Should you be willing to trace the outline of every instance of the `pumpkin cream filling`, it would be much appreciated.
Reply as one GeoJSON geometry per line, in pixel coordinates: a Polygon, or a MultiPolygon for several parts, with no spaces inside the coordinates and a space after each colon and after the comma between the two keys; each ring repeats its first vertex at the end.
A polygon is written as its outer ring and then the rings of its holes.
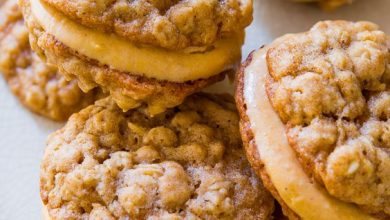
{"type": "Polygon", "coordinates": [[[168,50],[163,48],[142,45],[138,45],[112,34],[103,33],[83,26],[75,22],[45,3],[38,0],[30,0],[32,14],[36,20],[48,34],[53,35],[56,39],[75,51],[91,59],[96,60],[102,64],[107,65],[111,68],[121,71],[150,78],[175,82],[182,82],[208,78],[230,69],[241,60],[241,47],[244,41],[244,30],[232,37],[219,40],[209,47],[195,47],[177,51],[168,50]]]}
{"type": "Polygon", "coordinates": [[[249,119],[257,148],[265,169],[280,197],[285,202],[287,206],[303,219],[311,219],[322,220],[335,219],[358,220],[375,219],[363,212],[356,206],[351,203],[346,203],[331,196],[326,189],[313,181],[306,175],[287,139],[284,126],[278,115],[274,110],[268,98],[265,88],[265,84],[269,73],[265,58],[267,49],[265,48],[254,53],[252,61],[250,65],[246,67],[244,74],[244,89],[243,94],[247,109],[246,113],[249,119]]]}

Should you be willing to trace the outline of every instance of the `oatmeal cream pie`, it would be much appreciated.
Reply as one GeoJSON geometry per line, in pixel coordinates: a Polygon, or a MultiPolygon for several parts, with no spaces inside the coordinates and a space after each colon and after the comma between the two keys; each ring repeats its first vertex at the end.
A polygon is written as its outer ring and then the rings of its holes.
{"type": "Polygon", "coordinates": [[[109,92],[120,107],[125,110],[147,105],[149,114],[154,115],[181,103],[185,97],[209,85],[221,80],[239,64],[241,57],[241,49],[244,39],[244,29],[252,20],[252,0],[167,0],[163,1],[149,0],[103,0],[99,1],[91,0],[78,1],[56,0],[19,0],[30,31],[33,48],[50,62],[58,66],[60,72],[69,78],[77,78],[82,89],[86,92],[95,87],[100,87],[109,92]]]}
{"type": "Polygon", "coordinates": [[[247,155],[254,169],[261,175],[265,185],[279,202],[290,219],[313,219],[317,220],[342,219],[390,219],[390,68],[389,37],[374,24],[367,22],[326,21],[317,23],[309,32],[285,35],[266,47],[252,53],[240,69],[237,82],[236,99],[241,118],[240,128],[247,155]]]}
{"type": "Polygon", "coordinates": [[[81,91],[75,80],[69,82],[61,75],[57,73],[57,69],[53,67],[45,65],[35,53],[31,51],[29,42],[27,29],[24,25],[22,14],[17,4],[16,0],[8,0],[0,9],[0,70],[7,82],[11,90],[18,98],[25,107],[39,114],[55,120],[65,120],[72,114],[91,104],[98,98],[99,94],[96,89],[86,94],[81,91]]]}
{"type": "Polygon", "coordinates": [[[343,5],[348,4],[350,4],[354,1],[352,0],[292,0],[294,1],[306,3],[318,3],[323,9],[328,10],[332,10],[337,8],[343,5]]]}
{"type": "Polygon", "coordinates": [[[252,170],[245,157],[239,132],[239,119],[233,98],[227,95],[210,95],[201,93],[190,96],[179,106],[152,117],[145,113],[145,108],[138,108],[124,112],[109,98],[99,100],[93,105],[72,116],[65,127],[49,136],[41,168],[40,186],[42,199],[51,219],[195,219],[243,219],[270,219],[274,206],[273,199],[252,170]]]}

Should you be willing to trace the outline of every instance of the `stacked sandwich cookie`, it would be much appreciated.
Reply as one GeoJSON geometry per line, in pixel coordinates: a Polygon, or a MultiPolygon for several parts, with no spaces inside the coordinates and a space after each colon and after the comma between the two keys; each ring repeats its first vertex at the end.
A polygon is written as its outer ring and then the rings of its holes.
{"type": "Polygon", "coordinates": [[[240,61],[245,28],[252,20],[252,2],[235,0],[227,1],[101,1],[68,1],[20,0],[29,31],[32,48],[51,65],[58,67],[59,72],[69,80],[77,80],[80,87],[86,92],[98,87],[112,95],[103,99],[73,115],[63,128],[49,136],[41,168],[40,188],[46,219],[270,219],[274,210],[274,199],[251,168],[245,157],[238,125],[239,118],[235,108],[234,100],[230,95],[191,94],[225,78],[226,73],[233,72],[240,61]]]}
{"type": "MultiPolygon", "coordinates": [[[[40,193],[44,206],[45,220],[64,219],[217,220],[278,219],[282,212],[288,219],[313,219],[318,220],[341,219],[390,219],[390,38],[374,24],[368,22],[322,21],[305,33],[286,35],[251,53],[238,71],[245,34],[244,30],[252,21],[252,0],[100,0],[69,1],[65,0],[19,0],[19,6],[12,0],[1,7],[0,22],[0,69],[12,90],[33,111],[61,121],[74,113],[63,127],[48,137],[40,172],[40,193]],[[223,80],[227,74],[236,74],[236,100],[230,95],[218,95],[199,92],[207,86],[223,80]],[[100,91],[106,92],[107,97],[102,98],[100,91]]],[[[352,1],[317,1],[327,10],[352,1]]]]}
{"type": "Polygon", "coordinates": [[[274,208],[273,198],[252,170],[245,157],[239,132],[239,119],[232,96],[201,94],[191,95],[179,106],[152,117],[147,114],[144,107],[123,112],[110,97],[98,101],[93,105],[73,115],[65,126],[49,137],[41,169],[41,196],[45,205],[47,219],[243,219],[270,219],[274,208]]]}
{"type": "Polygon", "coordinates": [[[64,121],[72,114],[93,103],[101,94],[96,88],[88,93],[82,92],[78,86],[75,80],[69,82],[57,72],[57,68],[45,64],[30,48],[27,28],[25,27],[22,14],[17,4],[16,0],[8,0],[0,9],[0,70],[7,82],[11,90],[27,108],[39,114],[54,120],[64,121]]]}
{"type": "Polygon", "coordinates": [[[261,176],[266,186],[282,206],[285,214],[291,219],[390,219],[390,121],[390,68],[389,37],[374,24],[367,22],[327,21],[317,23],[311,30],[305,33],[286,35],[276,40],[271,44],[252,53],[242,66],[237,81],[236,99],[241,118],[240,127],[248,158],[255,169],[261,176]]]}
{"type": "Polygon", "coordinates": [[[252,20],[252,0],[209,1],[106,1],[26,0],[19,0],[30,31],[33,48],[50,63],[57,65],[60,72],[69,78],[76,78],[84,92],[99,87],[108,92],[124,111],[141,106],[147,106],[148,114],[155,115],[181,103],[185,97],[207,86],[223,79],[226,73],[231,72],[241,60],[241,48],[244,38],[244,29],[252,20]]]}

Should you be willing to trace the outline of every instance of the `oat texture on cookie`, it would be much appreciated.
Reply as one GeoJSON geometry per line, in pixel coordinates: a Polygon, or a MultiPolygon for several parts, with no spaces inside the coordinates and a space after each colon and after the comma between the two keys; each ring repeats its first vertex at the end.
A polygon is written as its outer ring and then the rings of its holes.
{"type": "Polygon", "coordinates": [[[230,96],[215,96],[203,94],[198,94],[190,97],[180,106],[151,118],[141,109],[131,110],[125,113],[109,98],[101,100],[95,104],[72,116],[66,126],[50,136],[41,168],[41,196],[52,218],[57,219],[131,219],[268,219],[273,211],[273,199],[253,172],[245,158],[238,129],[238,116],[234,106],[234,102],[230,96]]]}
{"type": "Polygon", "coordinates": [[[356,203],[368,212],[388,217],[390,213],[390,93],[390,58],[388,37],[372,23],[363,22],[326,21],[317,23],[309,32],[284,37],[267,52],[267,61],[270,74],[267,84],[267,91],[270,101],[282,120],[286,125],[289,142],[296,152],[305,170],[319,182],[324,185],[329,193],[341,200],[356,203]]]}
{"type": "Polygon", "coordinates": [[[93,103],[98,96],[98,92],[94,90],[86,94],[81,91],[75,80],[68,82],[64,77],[57,73],[57,68],[46,65],[35,53],[31,51],[27,29],[24,25],[23,17],[16,1],[10,0],[5,3],[0,10],[0,70],[7,82],[11,90],[26,107],[37,113],[55,120],[65,120],[72,114],[93,103]]]}
{"type": "Polygon", "coordinates": [[[69,1],[63,0],[43,0],[47,3],[64,13],[71,18],[86,26],[117,34],[134,42],[153,45],[169,49],[181,49],[193,46],[207,46],[212,44],[217,40],[223,37],[235,35],[237,31],[242,29],[249,25],[252,20],[252,0],[202,0],[198,1],[176,0],[132,0],[128,1],[108,0],[99,1],[89,0],[78,1],[76,0],[69,1]]]}

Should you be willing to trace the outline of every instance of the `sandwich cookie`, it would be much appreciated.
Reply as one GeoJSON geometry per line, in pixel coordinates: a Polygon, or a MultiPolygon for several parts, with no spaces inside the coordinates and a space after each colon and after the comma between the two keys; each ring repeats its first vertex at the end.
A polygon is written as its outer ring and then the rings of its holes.
{"type": "Polygon", "coordinates": [[[141,106],[147,106],[148,114],[153,115],[163,112],[166,108],[173,107],[181,103],[185,97],[207,86],[225,78],[226,73],[232,72],[241,60],[241,47],[244,41],[244,29],[252,20],[252,0],[231,0],[227,1],[213,0],[179,1],[175,0],[163,1],[140,0],[136,1],[106,1],[26,0],[20,0],[31,36],[33,48],[50,62],[58,66],[60,72],[69,78],[77,78],[80,86],[85,92],[97,86],[108,92],[124,111],[141,106]]]}
{"type": "Polygon", "coordinates": [[[305,33],[285,35],[271,44],[252,53],[242,66],[237,81],[236,99],[241,118],[240,127],[247,155],[253,167],[261,176],[266,186],[282,206],[286,215],[292,219],[388,219],[390,215],[390,120],[390,98],[389,37],[374,24],[366,22],[326,21],[317,23],[311,30],[305,33]]]}

